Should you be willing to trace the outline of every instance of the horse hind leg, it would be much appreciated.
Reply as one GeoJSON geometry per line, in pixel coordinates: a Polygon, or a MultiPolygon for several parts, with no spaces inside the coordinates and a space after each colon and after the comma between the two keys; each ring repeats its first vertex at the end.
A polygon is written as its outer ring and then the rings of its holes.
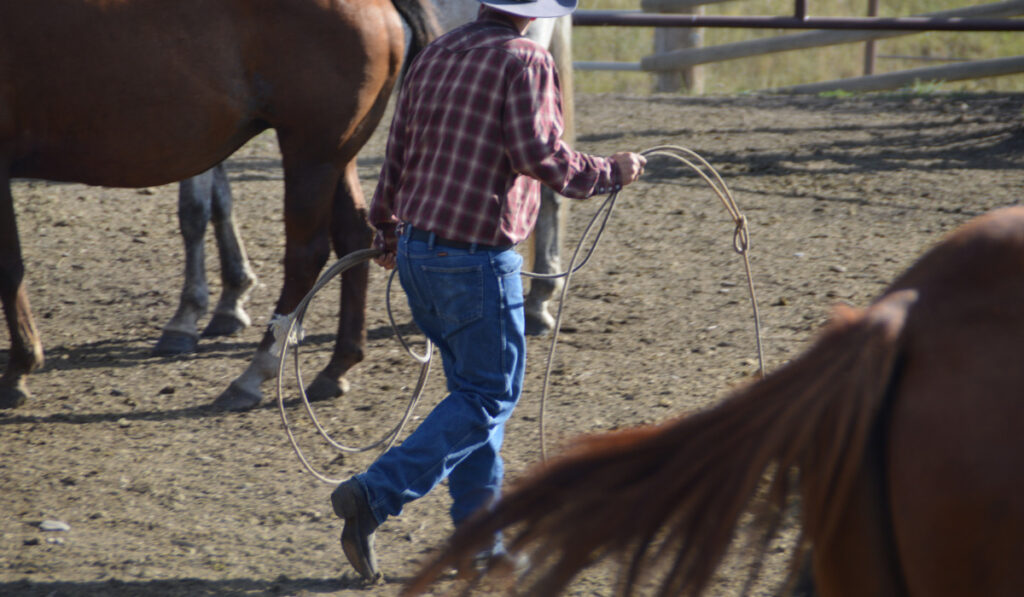
{"type": "Polygon", "coordinates": [[[205,230],[211,218],[214,172],[219,166],[179,183],[178,216],[180,229],[184,243],[185,260],[184,279],[177,309],[170,321],[166,324],[153,352],[157,355],[175,355],[195,352],[199,341],[198,321],[207,312],[209,300],[209,290],[206,279],[204,241],[205,230]]]}
{"type": "MultiPolygon", "coordinates": [[[[342,395],[348,391],[349,385],[344,375],[350,368],[363,360],[366,340],[365,321],[369,265],[364,263],[346,270],[342,275],[339,317],[335,346],[330,361],[305,390],[309,400],[320,400],[332,398],[342,395]]],[[[370,248],[374,231],[368,224],[365,204],[358,178],[356,164],[354,159],[345,169],[345,173],[339,181],[334,200],[331,225],[332,241],[336,254],[340,258],[354,251],[370,248]]]]}
{"type": "Polygon", "coordinates": [[[213,177],[211,191],[212,204],[211,219],[218,249],[221,268],[222,289],[219,301],[214,310],[212,318],[202,333],[203,337],[227,336],[238,332],[250,325],[251,319],[243,308],[249,293],[258,281],[249,261],[236,224],[232,216],[232,195],[224,166],[221,164],[213,169],[213,177]]]}
{"type": "Polygon", "coordinates": [[[0,295],[11,340],[7,366],[0,380],[0,409],[14,408],[24,403],[30,395],[24,378],[31,372],[43,365],[43,351],[31,312],[24,284],[24,269],[8,176],[4,173],[0,182],[0,295]]]}
{"type": "Polygon", "coordinates": [[[203,173],[179,183],[178,218],[185,249],[185,263],[184,280],[177,310],[166,326],[153,351],[158,355],[175,355],[196,352],[199,340],[198,321],[206,314],[209,303],[209,290],[206,279],[204,238],[207,225],[212,221],[222,269],[222,293],[212,318],[202,333],[203,337],[230,335],[248,326],[251,320],[242,306],[256,281],[231,214],[232,197],[223,162],[203,173]]]}
{"type": "MultiPolygon", "coordinates": [[[[305,389],[307,400],[316,401],[341,396],[349,390],[349,384],[343,375],[365,357],[365,313],[369,266],[366,262],[353,267],[342,274],[342,286],[336,342],[330,361],[305,389]]],[[[371,245],[373,232],[368,223],[366,208],[358,178],[356,165],[354,160],[345,167],[344,174],[338,179],[331,209],[330,230],[331,241],[339,257],[371,245]]],[[[273,337],[273,321],[249,366],[214,402],[215,407],[227,410],[244,410],[254,407],[262,400],[261,384],[277,375],[281,348],[273,337]]],[[[313,251],[313,257],[295,261],[307,267],[303,294],[315,284],[315,276],[326,262],[327,252],[320,258],[318,235],[311,231],[306,251],[313,251]]],[[[289,298],[283,290],[275,315],[291,313],[305,294],[299,295],[293,290],[289,298]]],[[[320,219],[313,214],[307,226],[298,226],[300,230],[313,231],[313,224],[320,219]]],[[[286,275],[286,280],[298,278],[286,275]]]]}
{"type": "Polygon", "coordinates": [[[339,173],[333,164],[299,162],[291,159],[292,151],[282,142],[282,153],[284,157],[286,246],[284,262],[284,283],[270,322],[248,366],[213,402],[214,407],[222,410],[239,411],[251,409],[262,401],[262,384],[277,377],[282,347],[274,334],[274,324],[282,318],[290,315],[313,286],[330,253],[330,194],[337,185],[339,173]]]}

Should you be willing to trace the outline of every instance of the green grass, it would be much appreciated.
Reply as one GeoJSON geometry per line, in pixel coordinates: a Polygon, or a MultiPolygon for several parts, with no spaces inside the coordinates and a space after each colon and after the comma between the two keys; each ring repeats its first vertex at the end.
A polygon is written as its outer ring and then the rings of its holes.
{"type": "MultiPolygon", "coordinates": [[[[786,52],[701,66],[706,94],[732,94],[862,75],[865,43],[849,44],[786,52]]],[[[960,58],[973,60],[1024,55],[1024,32],[936,32],[913,34],[876,41],[876,74],[941,64],[945,62],[903,57],[960,58]]],[[[636,62],[653,52],[653,29],[634,27],[578,27],[573,31],[574,60],[636,62]]],[[[614,71],[577,71],[574,80],[577,90],[590,93],[611,92],[642,93],[653,89],[654,75],[650,73],[614,71]]],[[[704,7],[705,15],[756,16],[790,16],[794,7],[793,0],[739,0],[704,7]]],[[[1024,91],[1024,74],[954,82],[923,82],[916,87],[939,92],[1024,91]]],[[[965,0],[879,0],[879,17],[900,17],[965,7],[973,4],[965,0]]],[[[703,46],[708,46],[800,31],[720,28],[704,28],[703,46]]],[[[867,0],[809,0],[808,13],[813,16],[866,16],[867,0]]],[[[639,10],[639,0],[581,0],[580,8],[591,10],[639,10]]]]}

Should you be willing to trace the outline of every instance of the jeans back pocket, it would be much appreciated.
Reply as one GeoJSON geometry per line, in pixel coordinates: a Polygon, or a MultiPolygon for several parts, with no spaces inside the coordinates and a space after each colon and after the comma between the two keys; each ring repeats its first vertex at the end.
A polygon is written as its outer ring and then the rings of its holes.
{"type": "Polygon", "coordinates": [[[421,270],[429,280],[428,287],[435,311],[448,327],[448,333],[482,318],[484,308],[483,265],[468,265],[447,267],[422,265],[421,270]]]}

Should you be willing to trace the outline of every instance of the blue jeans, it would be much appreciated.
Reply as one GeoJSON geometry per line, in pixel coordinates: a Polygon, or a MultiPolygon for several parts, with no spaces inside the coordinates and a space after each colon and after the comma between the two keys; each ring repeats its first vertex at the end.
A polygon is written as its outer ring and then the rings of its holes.
{"type": "Polygon", "coordinates": [[[405,441],[384,453],[365,473],[355,476],[366,491],[370,507],[378,523],[401,512],[404,504],[423,496],[447,477],[452,500],[451,517],[456,525],[500,496],[504,465],[500,456],[505,424],[520,396],[524,374],[526,341],[522,283],[520,273],[522,258],[514,250],[456,249],[421,241],[412,241],[404,234],[397,245],[397,268],[415,322],[440,351],[449,393],[431,412],[405,441]]]}

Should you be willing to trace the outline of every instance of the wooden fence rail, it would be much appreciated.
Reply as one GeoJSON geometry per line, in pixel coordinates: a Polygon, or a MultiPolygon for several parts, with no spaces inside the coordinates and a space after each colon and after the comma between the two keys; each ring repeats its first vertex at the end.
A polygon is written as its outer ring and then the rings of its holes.
{"type": "MultiPolygon", "coordinates": [[[[580,70],[627,70],[660,73],[676,73],[705,64],[774,53],[902,36],[933,28],[951,30],[953,26],[973,30],[970,26],[984,25],[983,30],[1024,30],[1024,21],[1005,18],[1024,14],[1024,0],[1005,1],[924,14],[902,19],[845,19],[817,20],[831,25],[838,21],[843,23],[839,31],[833,28],[705,47],[688,47],[660,52],[644,57],[638,63],[620,62],[576,62],[575,67],[580,70]],[[866,23],[885,24],[885,28],[865,29],[866,23]],[[906,29],[898,29],[896,25],[901,22],[908,24],[906,29]]],[[[904,86],[917,80],[958,80],[1012,74],[1024,71],[1019,65],[1024,59],[1002,59],[970,62],[954,65],[915,69],[899,74],[875,75],[785,88],[790,91],[829,90],[860,91],[890,89],[904,86]]],[[[646,13],[651,10],[666,11],[693,10],[702,5],[724,0],[642,0],[643,11],[578,11],[573,23],[582,26],[598,24],[608,25],[607,16],[611,12],[621,13],[623,26],[635,26],[639,23],[667,23],[667,15],[646,13]]],[[[709,26],[728,26],[717,22],[758,23],[754,25],[734,24],[730,26],[760,26],[765,17],[738,18],[732,17],[701,17],[693,15],[671,15],[684,18],[678,21],[680,28],[686,23],[713,23],[709,26]]],[[[777,18],[775,22],[784,19],[793,29],[800,25],[789,22],[798,19],[777,18]]],[[[803,22],[814,23],[815,19],[806,17],[803,22]]],[[[664,49],[664,43],[656,44],[656,48],[664,49]]]]}
{"type": "Polygon", "coordinates": [[[799,85],[766,90],[773,92],[804,93],[820,93],[834,91],[858,92],[879,91],[908,87],[920,81],[955,81],[1009,75],[1024,72],[1024,56],[1009,57],[960,63],[949,65],[902,70],[897,72],[842,79],[827,82],[799,85]]]}

